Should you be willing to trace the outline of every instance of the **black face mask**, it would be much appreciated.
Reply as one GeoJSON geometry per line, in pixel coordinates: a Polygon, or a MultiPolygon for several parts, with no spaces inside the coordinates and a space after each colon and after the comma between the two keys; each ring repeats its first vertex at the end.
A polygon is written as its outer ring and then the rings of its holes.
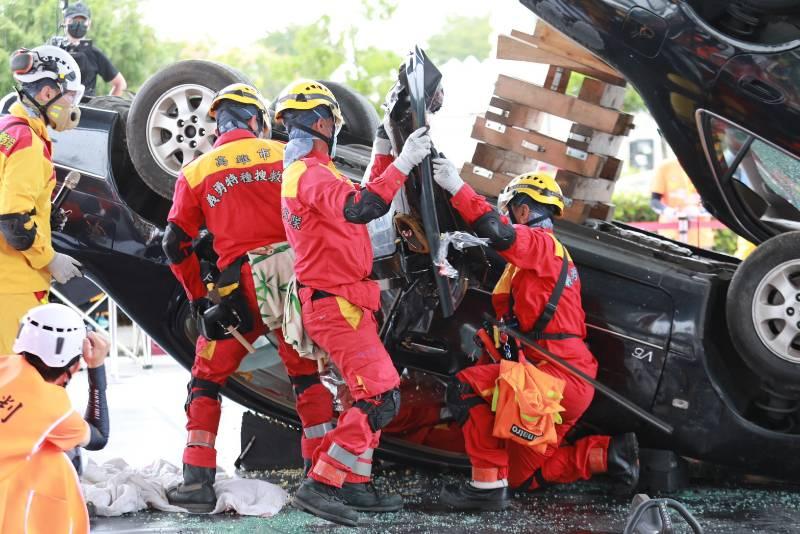
{"type": "Polygon", "coordinates": [[[85,22],[81,21],[74,21],[67,25],[67,31],[70,36],[74,38],[79,39],[83,38],[86,34],[88,30],[88,26],[85,22]]]}

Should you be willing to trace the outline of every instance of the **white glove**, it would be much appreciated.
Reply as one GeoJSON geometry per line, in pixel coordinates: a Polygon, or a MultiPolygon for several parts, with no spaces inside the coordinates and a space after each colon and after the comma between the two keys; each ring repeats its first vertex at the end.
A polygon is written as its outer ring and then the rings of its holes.
{"type": "Polygon", "coordinates": [[[51,261],[47,266],[48,270],[57,282],[63,284],[75,277],[81,277],[82,273],[78,268],[83,266],[80,262],[68,255],[56,252],[55,255],[51,261]]]}
{"type": "Polygon", "coordinates": [[[405,141],[403,148],[400,154],[394,162],[395,167],[404,175],[408,175],[412,168],[418,165],[424,158],[430,154],[432,144],[427,127],[422,127],[413,132],[405,141]]]}
{"type": "Polygon", "coordinates": [[[445,158],[434,158],[433,165],[434,172],[433,177],[437,184],[452,195],[456,194],[464,184],[464,182],[459,175],[457,170],[452,162],[445,158]]]}

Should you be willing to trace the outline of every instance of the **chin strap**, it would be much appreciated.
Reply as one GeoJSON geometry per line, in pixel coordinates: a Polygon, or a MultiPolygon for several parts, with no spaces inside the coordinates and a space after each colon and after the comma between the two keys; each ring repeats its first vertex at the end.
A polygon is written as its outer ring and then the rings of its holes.
{"type": "Polygon", "coordinates": [[[315,137],[324,141],[328,147],[328,154],[332,156],[335,144],[335,137],[329,137],[324,135],[309,127],[302,124],[295,120],[287,122],[287,125],[292,128],[296,128],[301,130],[315,137]]]}
{"type": "Polygon", "coordinates": [[[60,89],[58,94],[46,103],[42,105],[23,88],[16,88],[21,102],[24,98],[31,102],[36,108],[40,115],[48,126],[55,128],[55,125],[51,122],[47,112],[48,107],[64,95],[64,94],[60,89]]]}

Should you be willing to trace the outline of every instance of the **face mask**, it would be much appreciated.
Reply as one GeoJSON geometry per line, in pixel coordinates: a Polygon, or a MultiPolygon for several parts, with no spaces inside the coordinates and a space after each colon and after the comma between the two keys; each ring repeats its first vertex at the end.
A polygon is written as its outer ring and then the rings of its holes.
{"type": "Polygon", "coordinates": [[[72,22],[67,25],[67,33],[72,37],[78,39],[84,38],[88,30],[88,25],[83,21],[77,20],[72,22]]]}
{"type": "Polygon", "coordinates": [[[79,123],[81,115],[81,110],[76,104],[62,94],[61,94],[44,106],[51,127],[55,130],[59,132],[75,128],[79,123]]]}

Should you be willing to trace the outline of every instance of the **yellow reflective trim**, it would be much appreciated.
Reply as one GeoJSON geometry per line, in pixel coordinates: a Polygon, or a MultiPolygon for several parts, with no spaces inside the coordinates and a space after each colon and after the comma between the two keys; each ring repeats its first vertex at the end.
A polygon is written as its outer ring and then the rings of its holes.
{"type": "Polygon", "coordinates": [[[225,297],[231,294],[235,290],[239,287],[239,283],[235,282],[226,286],[220,287],[217,290],[220,297],[225,297]]]}
{"type": "Polygon", "coordinates": [[[339,307],[341,314],[351,327],[355,330],[357,329],[363,316],[363,310],[358,306],[351,303],[344,298],[336,295],[336,301],[339,307]]]}
{"type": "Polygon", "coordinates": [[[491,408],[492,413],[497,411],[497,405],[499,398],[499,385],[495,385],[492,397],[491,408]]]}
{"type": "Polygon", "coordinates": [[[296,198],[299,185],[300,177],[304,174],[307,169],[307,165],[301,160],[296,160],[283,170],[283,178],[281,190],[281,194],[282,198],[296,198]]]}
{"type": "Polygon", "coordinates": [[[537,422],[540,418],[540,416],[529,416],[523,413],[520,413],[520,417],[524,420],[528,422],[533,422],[533,423],[537,422]]]}
{"type": "Polygon", "coordinates": [[[336,178],[342,181],[352,184],[347,177],[344,176],[336,167],[333,161],[329,161],[325,166],[327,168],[331,171],[336,178]]]}
{"type": "Polygon", "coordinates": [[[216,341],[212,340],[206,343],[203,348],[199,351],[197,355],[202,358],[208,360],[212,360],[215,351],[216,341]]]}
{"type": "Polygon", "coordinates": [[[519,270],[517,267],[510,263],[508,263],[503,273],[493,289],[493,294],[508,294],[511,292],[512,280],[519,270]]]}

